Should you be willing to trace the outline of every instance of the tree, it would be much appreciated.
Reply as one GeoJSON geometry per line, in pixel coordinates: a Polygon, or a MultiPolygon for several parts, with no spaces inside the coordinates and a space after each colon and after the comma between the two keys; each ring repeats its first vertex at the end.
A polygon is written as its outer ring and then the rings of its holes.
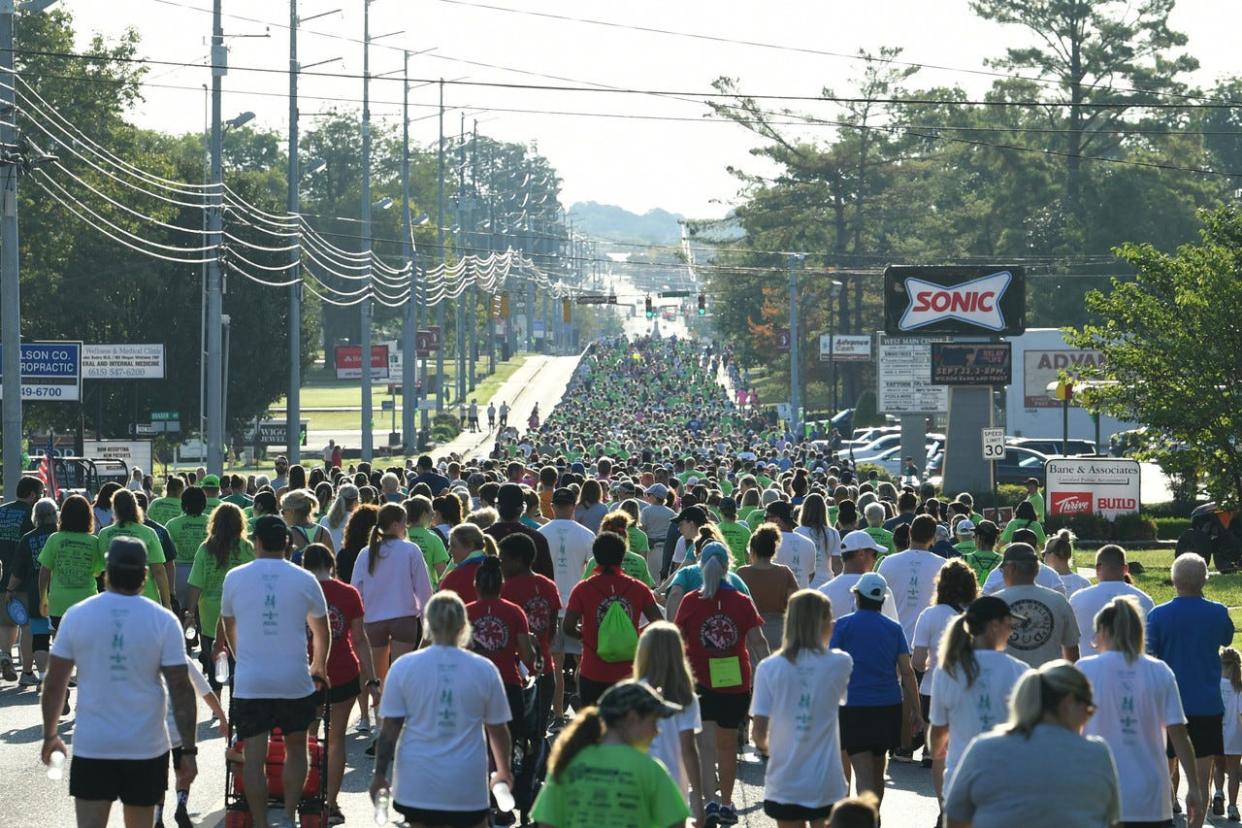
{"type": "Polygon", "coordinates": [[[1180,469],[1196,468],[1211,498],[1233,507],[1242,505],[1242,376],[1239,359],[1242,349],[1242,215],[1232,206],[1203,212],[1200,240],[1167,255],[1148,244],[1126,244],[1117,253],[1138,270],[1134,282],[1115,281],[1111,291],[1094,291],[1087,295],[1087,306],[1101,321],[1069,332],[1066,338],[1076,347],[1102,350],[1103,366],[1087,378],[1104,381],[1088,393],[1088,402],[1115,416],[1144,423],[1149,428],[1145,448],[1155,456],[1177,446],[1180,469]]]}

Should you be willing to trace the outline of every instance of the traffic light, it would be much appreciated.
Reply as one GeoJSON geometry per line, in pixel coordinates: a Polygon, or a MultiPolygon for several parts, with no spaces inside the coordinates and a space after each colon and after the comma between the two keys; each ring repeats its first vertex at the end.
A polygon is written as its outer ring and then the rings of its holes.
{"type": "Polygon", "coordinates": [[[501,317],[501,294],[492,294],[491,301],[490,311],[492,319],[497,319],[501,317]]]}
{"type": "Polygon", "coordinates": [[[506,319],[510,316],[509,296],[508,292],[500,293],[500,317],[506,319]]]}
{"type": "Polygon", "coordinates": [[[570,323],[572,320],[572,303],[568,298],[562,300],[562,318],[564,323],[570,323]]]}
{"type": "Polygon", "coordinates": [[[648,295],[645,299],[645,315],[648,320],[654,319],[655,315],[652,298],[648,295]]]}
{"type": "Polygon", "coordinates": [[[706,297],[704,293],[699,293],[697,300],[697,314],[700,316],[705,316],[706,312],[706,297]]]}

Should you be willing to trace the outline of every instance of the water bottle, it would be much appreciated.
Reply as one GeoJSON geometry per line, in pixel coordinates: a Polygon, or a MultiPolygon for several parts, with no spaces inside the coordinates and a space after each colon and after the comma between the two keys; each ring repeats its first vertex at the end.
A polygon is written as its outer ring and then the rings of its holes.
{"type": "Polygon", "coordinates": [[[195,626],[191,623],[185,628],[184,632],[184,636],[185,640],[192,641],[196,637],[197,633],[195,626]]]}
{"type": "Polygon", "coordinates": [[[60,750],[54,750],[51,755],[47,770],[47,778],[53,781],[59,781],[63,779],[64,775],[64,767],[66,760],[66,754],[60,750]]]}
{"type": "Polygon", "coordinates": [[[516,805],[515,800],[509,786],[506,782],[501,781],[495,783],[492,787],[491,791],[499,810],[506,813],[512,812],[516,805]]]}
{"type": "Polygon", "coordinates": [[[215,658],[215,678],[217,682],[222,685],[227,683],[230,677],[229,658],[227,653],[222,652],[215,658]]]}
{"type": "Polygon", "coordinates": [[[377,794],[374,802],[375,808],[374,817],[374,821],[376,825],[384,826],[389,824],[389,815],[391,796],[389,789],[383,788],[377,794]]]}

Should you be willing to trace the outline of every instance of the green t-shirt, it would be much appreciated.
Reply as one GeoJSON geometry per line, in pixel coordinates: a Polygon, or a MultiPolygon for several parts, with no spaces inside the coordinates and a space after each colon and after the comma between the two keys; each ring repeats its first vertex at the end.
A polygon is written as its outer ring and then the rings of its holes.
{"type": "Polygon", "coordinates": [[[984,583],[989,575],[1001,562],[1002,556],[991,550],[977,550],[964,555],[965,562],[974,570],[980,585],[984,583]]]}
{"type": "Polygon", "coordinates": [[[445,545],[438,535],[428,529],[421,527],[409,527],[407,531],[407,537],[409,541],[417,545],[422,553],[427,566],[433,590],[438,589],[439,577],[436,570],[437,564],[447,564],[450,560],[445,545]]]}
{"type": "Polygon", "coordinates": [[[1005,546],[1012,542],[1013,536],[1019,529],[1028,529],[1036,535],[1037,542],[1036,549],[1037,554],[1041,553],[1046,542],[1046,535],[1039,521],[1032,521],[1013,519],[1008,522],[1002,532],[997,546],[998,550],[1003,550],[1005,546]]]}
{"type": "Polygon", "coordinates": [[[151,502],[146,512],[148,517],[167,528],[169,522],[182,514],[180,498],[160,497],[151,502]]]}
{"type": "Polygon", "coordinates": [[[208,497],[205,510],[202,514],[210,516],[213,511],[224,501],[217,497],[208,497]]]}
{"type": "MultiPolygon", "coordinates": [[[[131,523],[118,524],[114,523],[101,530],[99,534],[100,547],[105,554],[114,537],[133,537],[143,542],[147,550],[148,564],[152,568],[167,561],[157,534],[147,525],[131,523]]],[[[143,595],[156,603],[161,603],[161,598],[154,578],[148,573],[143,595]]]]}
{"type": "Polygon", "coordinates": [[[194,554],[192,567],[188,577],[188,584],[200,590],[198,605],[202,634],[214,637],[219,617],[222,590],[225,577],[230,570],[255,559],[253,545],[245,539],[240,539],[238,546],[230,556],[225,567],[219,566],[214,555],[210,553],[205,545],[201,545],[194,554]]]}
{"type": "MultiPolygon", "coordinates": [[[[654,588],[655,583],[651,576],[646,558],[631,550],[627,550],[621,564],[621,569],[624,574],[641,581],[649,587],[654,588]]],[[[598,568],[594,558],[588,558],[583,571],[583,579],[591,577],[598,568]]]]}
{"type": "Polygon", "coordinates": [[[963,557],[976,551],[977,547],[975,542],[973,539],[960,541],[955,544],[954,545],[958,552],[963,557]]]}
{"type": "Polygon", "coordinates": [[[222,498],[222,502],[230,503],[244,509],[253,503],[253,499],[246,495],[241,493],[234,493],[222,498]]]}
{"type": "Polygon", "coordinates": [[[630,525],[627,532],[630,550],[641,555],[646,555],[650,550],[649,539],[645,532],[637,526],[630,525]]]}
{"type": "Polygon", "coordinates": [[[718,525],[718,529],[724,537],[733,557],[733,565],[735,569],[748,563],[747,544],[752,533],[745,525],[735,522],[722,521],[718,525]]]}
{"type": "Polygon", "coordinates": [[[1042,493],[1038,491],[1027,496],[1025,500],[1031,503],[1034,509],[1037,518],[1041,523],[1045,518],[1045,502],[1042,493]]]}
{"type": "Polygon", "coordinates": [[[582,749],[558,779],[549,774],[538,796],[532,812],[533,821],[561,828],[588,826],[595,828],[664,828],[689,818],[689,810],[679,788],[662,764],[645,753],[627,745],[591,745],[582,749]]]}
{"type": "Polygon", "coordinates": [[[881,554],[892,554],[896,551],[893,542],[893,533],[881,527],[868,527],[864,529],[873,539],[886,548],[887,552],[881,554]]]}
{"type": "Polygon", "coordinates": [[[178,562],[188,564],[192,563],[197,550],[207,537],[209,519],[205,514],[194,516],[184,514],[167,523],[165,527],[172,539],[176,548],[176,557],[178,562]]]}
{"type": "Polygon", "coordinates": [[[765,507],[751,507],[739,513],[739,521],[745,522],[751,531],[755,529],[764,522],[766,511],[765,507]]]}
{"type": "Polygon", "coordinates": [[[56,532],[49,537],[39,556],[39,565],[52,571],[48,595],[49,612],[50,616],[62,616],[71,606],[96,594],[97,590],[96,577],[104,571],[105,561],[99,538],[89,533],[69,532],[56,532]]]}

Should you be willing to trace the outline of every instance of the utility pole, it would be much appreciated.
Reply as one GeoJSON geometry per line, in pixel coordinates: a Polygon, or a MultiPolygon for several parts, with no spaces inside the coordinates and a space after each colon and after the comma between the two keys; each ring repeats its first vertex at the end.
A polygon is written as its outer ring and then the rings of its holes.
{"type": "MultiPolygon", "coordinates": [[[[444,233],[445,213],[444,187],[445,179],[444,116],[444,81],[442,77],[439,82],[439,117],[437,196],[437,237],[440,263],[442,267],[442,280],[447,288],[447,277],[444,271],[447,259],[444,233]]],[[[442,292],[436,308],[437,325],[440,331],[440,346],[436,354],[437,376],[436,413],[441,414],[444,409],[444,394],[447,389],[444,377],[444,355],[446,348],[446,340],[445,297],[442,292]]]]}
{"type": "Polygon", "coordinates": [[[227,70],[227,51],[224,45],[222,25],[222,0],[213,0],[213,26],[211,56],[212,68],[211,169],[208,219],[209,227],[208,246],[214,254],[207,265],[207,466],[209,474],[223,474],[224,456],[222,316],[222,276],[221,269],[223,220],[222,209],[223,174],[222,169],[222,79],[227,70]]]}
{"type": "Polygon", "coordinates": [[[409,92],[408,69],[410,53],[407,49],[404,53],[403,72],[403,129],[401,179],[404,234],[403,243],[405,261],[410,270],[410,294],[406,307],[403,336],[402,407],[402,434],[405,453],[416,451],[417,443],[415,436],[415,411],[418,407],[417,378],[417,333],[419,322],[419,310],[416,292],[417,282],[410,202],[409,173],[409,92]]]}
{"type": "MultiPolygon", "coordinates": [[[[494,143],[488,145],[488,163],[487,168],[488,190],[488,249],[490,255],[497,252],[496,240],[495,173],[494,143]]],[[[496,321],[492,317],[490,305],[486,327],[486,337],[488,352],[488,369],[489,375],[495,373],[495,353],[496,321]]],[[[497,286],[499,291],[504,291],[506,285],[502,283],[497,286]]]]}
{"type": "MultiPolygon", "coordinates": [[[[0,291],[3,295],[3,302],[0,306],[0,328],[2,332],[3,401],[0,416],[3,427],[3,469],[4,499],[15,499],[17,484],[22,474],[21,466],[23,429],[20,365],[20,324],[21,318],[19,272],[17,183],[18,169],[14,160],[7,160],[0,169],[0,193],[2,213],[0,224],[0,291]]],[[[15,72],[13,42],[14,0],[0,0],[0,74],[4,82],[0,87],[0,107],[5,115],[0,121],[0,142],[8,149],[16,146],[15,72]]]]}
{"type": "MultiPolygon", "coordinates": [[[[468,327],[469,337],[467,345],[469,358],[469,371],[467,377],[468,388],[472,393],[476,387],[476,369],[478,354],[478,343],[476,313],[478,294],[477,280],[469,289],[468,314],[468,327]]],[[[474,231],[476,227],[476,206],[479,189],[478,184],[478,156],[477,152],[478,130],[478,122],[474,119],[472,140],[470,152],[471,174],[471,197],[469,215],[471,231],[468,246],[474,254],[478,254],[474,231]]]]}
{"type": "MultiPolygon", "coordinates": [[[[287,394],[286,423],[286,455],[291,465],[300,463],[300,373],[301,294],[302,288],[300,282],[289,286],[289,318],[288,322],[289,354],[289,386],[287,394]]],[[[287,209],[292,217],[299,212],[299,186],[300,180],[298,150],[298,77],[300,69],[297,56],[297,34],[299,22],[296,0],[290,0],[289,87],[289,116],[287,194],[287,209]]],[[[290,280],[297,279],[300,265],[300,232],[290,252],[290,280]]]]}
{"type": "Polygon", "coordinates": [[[796,442],[801,435],[799,341],[798,296],[797,268],[803,258],[802,254],[792,253],[788,255],[787,263],[789,283],[789,310],[790,314],[789,329],[790,377],[790,429],[796,442]]]}
{"type": "Polygon", "coordinates": [[[371,337],[371,265],[370,256],[372,248],[370,169],[371,138],[370,133],[369,84],[369,47],[370,43],[369,8],[372,0],[364,0],[364,40],[362,132],[361,222],[363,249],[367,256],[367,291],[360,306],[361,386],[361,459],[368,462],[372,459],[373,451],[371,337]]]}
{"type": "MultiPolygon", "coordinates": [[[[457,398],[459,404],[464,403],[467,389],[468,361],[466,357],[467,340],[466,335],[466,305],[468,301],[468,292],[463,289],[459,297],[456,317],[457,359],[457,398]]],[[[465,187],[465,137],[464,124],[465,116],[463,111],[460,117],[460,128],[458,146],[458,190],[455,213],[455,251],[459,260],[464,256],[467,247],[464,230],[463,215],[465,187]]],[[[465,277],[464,270],[461,277],[465,277]]]]}

